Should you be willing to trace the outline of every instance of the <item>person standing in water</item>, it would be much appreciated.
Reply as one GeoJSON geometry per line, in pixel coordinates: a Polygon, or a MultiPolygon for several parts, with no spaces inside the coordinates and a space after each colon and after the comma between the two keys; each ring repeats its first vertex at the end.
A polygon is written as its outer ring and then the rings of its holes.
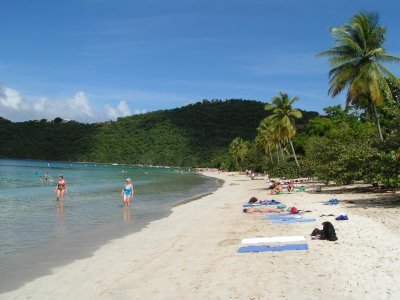
{"type": "Polygon", "coordinates": [[[129,207],[130,205],[130,200],[134,198],[134,187],[131,182],[131,180],[132,179],[128,178],[126,179],[126,183],[124,187],[121,192],[121,196],[123,197],[124,205],[129,207]]]}
{"type": "Polygon", "coordinates": [[[57,196],[57,200],[63,201],[64,197],[64,195],[67,191],[67,184],[63,176],[59,176],[58,182],[55,191],[57,196]]]}

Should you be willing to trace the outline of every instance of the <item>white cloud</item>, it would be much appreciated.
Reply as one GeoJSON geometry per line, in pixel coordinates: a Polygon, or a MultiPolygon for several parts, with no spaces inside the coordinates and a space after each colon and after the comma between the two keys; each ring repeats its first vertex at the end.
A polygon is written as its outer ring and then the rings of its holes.
{"type": "Polygon", "coordinates": [[[131,112],[129,107],[125,101],[120,101],[118,105],[115,107],[114,107],[110,105],[109,104],[105,105],[105,113],[107,117],[111,119],[115,119],[119,117],[123,117],[126,116],[131,115],[131,112]]]}
{"type": "Polygon", "coordinates": [[[128,105],[125,101],[120,101],[116,107],[114,107],[108,104],[104,106],[106,116],[111,119],[115,119],[119,117],[123,117],[128,116],[134,114],[140,114],[148,112],[145,110],[141,110],[135,109],[132,113],[128,105]]]}
{"type": "Polygon", "coordinates": [[[19,110],[22,106],[22,98],[20,94],[15,90],[7,87],[3,88],[0,87],[1,88],[0,95],[0,104],[6,108],[17,110],[19,110]]]}
{"type": "Polygon", "coordinates": [[[126,101],[120,101],[115,107],[110,104],[101,107],[96,110],[97,106],[92,103],[83,91],[79,91],[71,97],[67,97],[60,99],[51,99],[47,97],[40,97],[32,99],[28,99],[24,97],[16,90],[6,87],[0,87],[0,116],[15,121],[20,121],[36,119],[46,119],[51,120],[57,117],[74,120],[82,122],[93,122],[114,119],[120,117],[146,112],[142,110],[134,110],[133,113],[126,101]]]}

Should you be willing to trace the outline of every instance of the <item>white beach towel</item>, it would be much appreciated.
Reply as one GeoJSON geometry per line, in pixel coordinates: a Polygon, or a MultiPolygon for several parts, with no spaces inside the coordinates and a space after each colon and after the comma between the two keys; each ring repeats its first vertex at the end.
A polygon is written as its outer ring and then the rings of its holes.
{"type": "Polygon", "coordinates": [[[270,237],[254,238],[250,238],[244,239],[240,242],[243,244],[252,244],[265,243],[284,242],[291,242],[304,241],[306,240],[304,236],[280,236],[276,237],[270,237]]]}

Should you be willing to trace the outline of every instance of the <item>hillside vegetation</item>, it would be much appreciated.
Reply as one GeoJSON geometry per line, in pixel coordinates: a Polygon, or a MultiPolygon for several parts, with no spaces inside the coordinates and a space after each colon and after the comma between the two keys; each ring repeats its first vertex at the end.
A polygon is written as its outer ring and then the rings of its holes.
{"type": "MultiPolygon", "coordinates": [[[[49,122],[45,120],[20,122],[14,123],[0,118],[0,157],[9,158],[50,160],[107,162],[140,164],[187,166],[211,166],[214,159],[228,154],[228,146],[235,137],[240,137],[246,140],[251,140],[255,138],[256,130],[260,123],[269,113],[264,110],[265,103],[255,101],[239,100],[232,99],[227,101],[216,100],[200,102],[171,110],[162,110],[121,118],[116,121],[97,124],[84,124],[72,121],[65,123],[56,120],[49,122]]],[[[318,115],[314,112],[303,112],[303,118],[297,122],[303,125],[310,119],[318,115]]]]}

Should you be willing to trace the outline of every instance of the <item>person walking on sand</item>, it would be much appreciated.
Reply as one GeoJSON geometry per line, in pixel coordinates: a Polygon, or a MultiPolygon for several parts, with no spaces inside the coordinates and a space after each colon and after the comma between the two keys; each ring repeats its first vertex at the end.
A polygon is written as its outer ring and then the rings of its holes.
{"type": "Polygon", "coordinates": [[[126,179],[126,183],[124,187],[121,192],[121,196],[123,197],[124,205],[129,207],[130,205],[130,200],[134,198],[134,187],[131,182],[131,180],[132,179],[128,178],[126,179]]]}
{"type": "Polygon", "coordinates": [[[67,184],[63,176],[59,176],[59,177],[55,191],[56,192],[57,200],[62,201],[63,201],[64,197],[64,195],[67,191],[67,184]]]}

